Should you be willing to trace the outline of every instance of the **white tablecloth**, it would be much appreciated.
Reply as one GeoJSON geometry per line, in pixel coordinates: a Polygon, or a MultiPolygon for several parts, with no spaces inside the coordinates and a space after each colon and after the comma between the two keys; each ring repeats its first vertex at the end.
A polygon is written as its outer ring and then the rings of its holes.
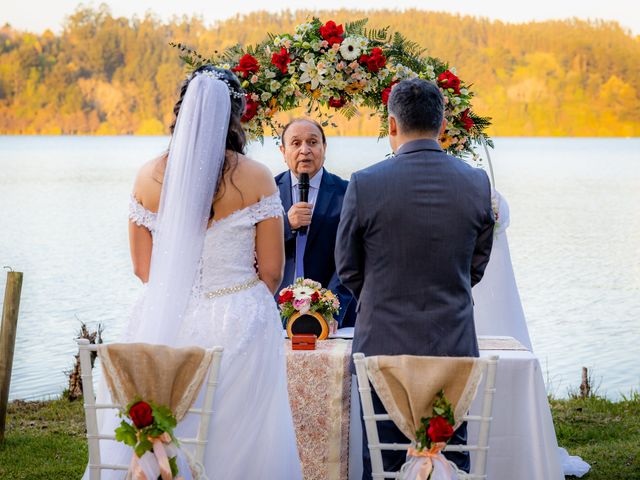
{"type": "MultiPolygon", "coordinates": [[[[528,351],[490,350],[481,350],[480,357],[487,357],[494,354],[500,356],[497,371],[496,388],[490,437],[487,470],[488,480],[564,480],[558,454],[558,448],[540,366],[536,357],[528,351]]],[[[355,376],[353,376],[352,387],[349,479],[360,480],[362,471],[361,454],[362,434],[358,397],[355,376]]],[[[477,426],[470,422],[469,427],[469,441],[477,437],[477,426]]],[[[480,392],[471,408],[471,414],[479,414],[480,392]]]]}

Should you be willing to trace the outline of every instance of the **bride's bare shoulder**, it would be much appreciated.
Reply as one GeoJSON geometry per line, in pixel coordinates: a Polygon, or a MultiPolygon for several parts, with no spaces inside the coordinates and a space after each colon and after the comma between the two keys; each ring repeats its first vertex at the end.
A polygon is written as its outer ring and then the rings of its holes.
{"type": "Polygon", "coordinates": [[[166,166],[166,156],[164,155],[153,159],[143,164],[139,169],[134,183],[133,194],[136,199],[146,208],[153,211],[157,211],[164,173],[166,166]]]}
{"type": "Polygon", "coordinates": [[[254,160],[242,154],[238,154],[237,170],[237,174],[238,181],[242,183],[243,190],[258,199],[265,195],[273,194],[276,190],[276,185],[272,174],[269,168],[261,162],[254,160]]]}

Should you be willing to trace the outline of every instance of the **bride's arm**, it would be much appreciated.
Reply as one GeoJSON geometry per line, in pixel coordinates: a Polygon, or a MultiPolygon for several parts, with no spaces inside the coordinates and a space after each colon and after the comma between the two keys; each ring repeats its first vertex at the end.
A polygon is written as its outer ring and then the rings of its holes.
{"type": "Polygon", "coordinates": [[[274,295],[280,285],[283,277],[284,261],[284,236],[283,221],[282,217],[265,219],[256,225],[256,252],[258,276],[266,285],[274,295]]]}
{"type": "MultiPolygon", "coordinates": [[[[282,281],[285,261],[283,211],[279,200],[276,205],[267,206],[267,212],[262,212],[256,224],[256,238],[255,242],[257,271],[258,276],[267,286],[274,295],[282,281]]],[[[272,175],[268,168],[257,162],[250,160],[243,163],[246,174],[244,178],[250,186],[246,197],[258,199],[272,197],[278,190],[272,175]]]]}
{"type": "Polygon", "coordinates": [[[147,228],[136,224],[130,220],[129,223],[129,233],[130,251],[134,273],[143,283],[147,283],[149,275],[151,255],[152,245],[152,239],[151,234],[147,228]]]}
{"type": "MultiPolygon", "coordinates": [[[[158,167],[163,168],[162,159],[156,159],[144,165],[140,170],[136,178],[134,186],[133,194],[137,201],[148,211],[155,212],[158,210],[159,200],[162,184],[161,186],[162,170],[158,174],[158,167]]],[[[149,275],[152,247],[152,235],[148,228],[135,222],[130,219],[129,224],[129,238],[131,259],[134,273],[143,283],[147,283],[149,275]]]]}

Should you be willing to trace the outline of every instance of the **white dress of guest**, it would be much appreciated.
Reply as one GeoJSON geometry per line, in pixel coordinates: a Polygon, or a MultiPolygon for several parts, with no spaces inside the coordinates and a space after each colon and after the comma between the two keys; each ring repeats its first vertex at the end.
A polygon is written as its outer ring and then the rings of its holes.
{"type": "Polygon", "coordinates": [[[500,336],[509,336],[514,338],[531,351],[532,347],[524,313],[515,278],[510,254],[506,231],[510,223],[509,208],[507,202],[501,194],[494,190],[492,198],[494,209],[498,214],[494,235],[495,235],[490,259],[482,279],[472,290],[474,302],[474,316],[477,335],[500,336]]]}
{"type": "MultiPolygon", "coordinates": [[[[474,301],[474,317],[477,335],[496,336],[508,336],[514,338],[530,351],[533,351],[524,313],[513,270],[506,231],[510,223],[509,207],[503,196],[493,189],[492,201],[494,205],[494,210],[498,212],[494,240],[490,260],[485,270],[484,277],[472,290],[474,301]]],[[[570,456],[565,448],[559,448],[558,453],[564,474],[581,477],[589,471],[590,466],[578,456],[570,456]]]]}

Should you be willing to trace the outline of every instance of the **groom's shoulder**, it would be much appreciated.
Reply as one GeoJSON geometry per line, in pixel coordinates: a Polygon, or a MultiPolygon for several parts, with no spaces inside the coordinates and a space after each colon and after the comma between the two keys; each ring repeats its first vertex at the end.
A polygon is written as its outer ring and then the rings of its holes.
{"type": "Polygon", "coordinates": [[[377,180],[378,178],[385,177],[389,171],[393,170],[393,165],[395,161],[395,157],[391,157],[391,158],[380,161],[353,173],[351,177],[351,181],[356,180],[360,183],[377,180]]]}

